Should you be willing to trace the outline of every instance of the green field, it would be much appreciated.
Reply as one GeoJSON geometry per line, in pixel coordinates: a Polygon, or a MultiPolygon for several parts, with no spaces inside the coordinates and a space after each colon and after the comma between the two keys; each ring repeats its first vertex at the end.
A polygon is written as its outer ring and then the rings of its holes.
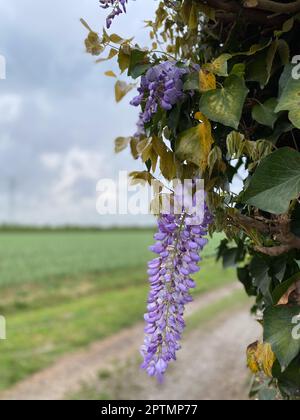
{"type": "MultiPolygon", "coordinates": [[[[152,231],[80,232],[72,232],[6,233],[1,235],[0,246],[1,264],[0,275],[0,314],[5,315],[7,320],[7,341],[0,341],[0,389],[5,389],[20,380],[55,361],[61,355],[103,338],[137,322],[142,320],[147,296],[146,261],[152,256],[147,249],[152,241],[152,231]]],[[[225,271],[209,256],[213,254],[220,238],[214,238],[206,250],[203,268],[197,277],[198,285],[197,293],[202,293],[234,280],[234,270],[225,271]]]]}
{"type": "Polygon", "coordinates": [[[92,273],[115,269],[134,267],[145,262],[149,256],[148,247],[152,244],[151,231],[138,231],[78,232],[73,232],[4,233],[0,234],[0,286],[38,282],[54,277],[77,276],[88,273],[92,273]]]}

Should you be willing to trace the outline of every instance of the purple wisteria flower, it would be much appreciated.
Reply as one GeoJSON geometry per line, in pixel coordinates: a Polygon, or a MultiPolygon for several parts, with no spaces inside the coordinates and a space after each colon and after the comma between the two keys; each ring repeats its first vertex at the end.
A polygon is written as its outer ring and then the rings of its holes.
{"type": "Polygon", "coordinates": [[[143,110],[142,117],[143,123],[148,123],[154,114],[158,111],[159,107],[167,111],[171,110],[173,106],[181,100],[185,98],[185,95],[183,91],[183,84],[182,77],[190,71],[186,68],[181,68],[177,66],[175,62],[165,61],[149,69],[145,75],[141,79],[141,84],[138,89],[139,95],[134,98],[131,102],[131,105],[136,106],[142,105],[143,110]]]}
{"type": "Polygon", "coordinates": [[[149,249],[159,256],[148,264],[148,271],[151,287],[147,308],[148,312],[145,316],[146,325],[145,330],[145,340],[141,350],[144,360],[142,367],[151,376],[156,376],[161,382],[169,363],[176,358],[176,352],[181,348],[179,343],[185,324],[183,316],[186,303],[193,301],[189,291],[195,287],[195,282],[191,279],[191,275],[199,271],[198,264],[201,260],[199,254],[208,241],[205,237],[208,232],[208,228],[213,219],[206,205],[205,206],[204,218],[201,225],[194,226],[189,224],[189,216],[185,214],[180,215],[163,215],[159,218],[158,225],[159,231],[155,236],[156,244],[149,249]]]}
{"type": "Polygon", "coordinates": [[[107,9],[111,7],[112,9],[111,13],[108,16],[106,20],[106,25],[108,29],[109,29],[111,25],[114,18],[119,15],[123,13],[126,13],[126,5],[128,2],[128,0],[100,0],[100,5],[103,9],[107,9]]]}

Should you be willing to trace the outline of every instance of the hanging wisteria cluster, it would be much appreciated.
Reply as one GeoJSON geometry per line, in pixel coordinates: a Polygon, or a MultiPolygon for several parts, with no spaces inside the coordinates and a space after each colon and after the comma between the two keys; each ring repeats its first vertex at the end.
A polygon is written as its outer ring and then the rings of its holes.
{"type": "Polygon", "coordinates": [[[139,95],[134,98],[131,102],[131,105],[136,106],[142,106],[143,110],[141,117],[143,123],[148,123],[154,114],[156,114],[160,107],[166,111],[170,111],[174,105],[185,98],[185,94],[183,91],[183,76],[189,72],[188,68],[178,67],[175,62],[169,61],[165,61],[149,69],[145,75],[141,79],[141,83],[138,89],[139,95]]]}
{"type": "Polygon", "coordinates": [[[191,279],[192,275],[200,270],[198,264],[201,260],[199,254],[208,241],[205,237],[208,232],[208,228],[213,218],[205,204],[205,213],[201,225],[190,225],[191,216],[185,214],[179,215],[168,214],[160,217],[158,223],[159,232],[154,236],[157,242],[150,249],[159,256],[148,264],[148,271],[151,288],[147,308],[148,312],[145,316],[146,325],[145,330],[145,342],[141,349],[144,360],[142,366],[150,376],[155,376],[161,381],[169,363],[176,358],[176,353],[180,348],[179,342],[185,326],[183,315],[186,304],[193,300],[189,292],[195,286],[195,282],[191,279]]]}
{"type": "Polygon", "coordinates": [[[128,2],[128,0],[100,0],[100,5],[103,9],[107,9],[111,7],[112,9],[111,13],[108,16],[106,20],[106,25],[108,29],[110,28],[114,18],[119,15],[123,13],[126,13],[126,5],[128,2]]]}

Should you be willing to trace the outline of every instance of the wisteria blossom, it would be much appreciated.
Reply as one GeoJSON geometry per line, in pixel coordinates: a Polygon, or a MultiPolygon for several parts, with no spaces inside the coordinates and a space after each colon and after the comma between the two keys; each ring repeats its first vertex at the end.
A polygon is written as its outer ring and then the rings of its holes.
{"type": "Polygon", "coordinates": [[[151,288],[148,300],[147,313],[145,317],[146,324],[145,331],[145,340],[141,350],[144,360],[142,366],[150,376],[156,376],[160,382],[170,362],[176,359],[176,352],[181,348],[179,343],[185,326],[183,315],[186,304],[193,301],[189,291],[196,286],[191,276],[200,270],[198,264],[201,260],[199,254],[208,241],[205,237],[208,232],[208,228],[213,218],[205,204],[205,214],[201,225],[189,225],[190,216],[184,213],[180,215],[167,214],[160,217],[158,223],[158,232],[155,236],[156,244],[149,249],[159,256],[148,264],[148,271],[151,288]]]}
{"type": "Polygon", "coordinates": [[[111,12],[108,16],[106,20],[106,25],[108,29],[109,29],[115,17],[123,13],[126,13],[126,5],[128,2],[128,0],[100,0],[100,6],[104,9],[112,8],[111,12]]]}
{"type": "Polygon", "coordinates": [[[139,95],[134,98],[131,102],[131,105],[136,106],[142,105],[143,111],[141,118],[144,123],[148,123],[151,119],[153,115],[157,113],[159,107],[166,111],[171,110],[173,106],[181,100],[185,98],[185,94],[183,91],[183,76],[189,72],[188,68],[178,67],[175,62],[169,61],[165,61],[149,69],[145,75],[141,79],[141,84],[138,89],[139,95]]]}

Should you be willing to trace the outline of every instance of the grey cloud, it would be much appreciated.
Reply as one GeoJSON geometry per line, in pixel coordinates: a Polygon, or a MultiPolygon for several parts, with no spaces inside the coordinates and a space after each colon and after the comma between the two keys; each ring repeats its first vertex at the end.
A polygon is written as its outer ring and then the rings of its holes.
{"type": "MultiPolygon", "coordinates": [[[[18,210],[11,215],[14,221],[32,223],[66,223],[70,222],[87,223],[123,223],[123,219],[113,220],[106,218],[100,220],[95,211],[95,196],[92,197],[98,177],[78,177],[70,187],[70,201],[51,196],[52,186],[59,182],[57,173],[46,168],[41,159],[44,154],[67,156],[73,150],[77,148],[91,155],[102,155],[108,164],[104,168],[99,161],[99,175],[108,177],[115,175],[119,169],[137,169],[139,165],[131,159],[128,153],[118,156],[113,155],[113,139],[117,136],[134,132],[137,110],[128,106],[128,99],[116,106],[113,97],[113,80],[103,77],[105,70],[111,68],[111,64],[96,65],[91,57],[85,54],[83,43],[86,32],[78,20],[82,16],[95,28],[100,28],[106,14],[99,7],[97,0],[21,0],[0,0],[0,54],[4,54],[7,60],[7,81],[0,81],[0,103],[7,108],[6,118],[0,118],[0,221],[8,221],[8,214],[12,201],[18,210]]],[[[153,15],[155,1],[138,0],[129,4],[130,16],[122,16],[116,21],[114,30],[121,34],[134,34],[143,42],[148,36],[142,28],[144,19],[153,15]]]]}

